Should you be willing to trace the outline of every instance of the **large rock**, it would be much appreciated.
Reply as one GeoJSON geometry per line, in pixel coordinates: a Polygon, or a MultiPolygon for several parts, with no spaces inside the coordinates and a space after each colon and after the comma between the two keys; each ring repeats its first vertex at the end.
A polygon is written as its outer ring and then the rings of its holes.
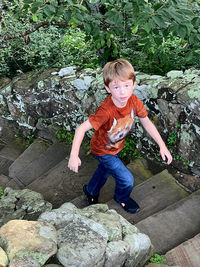
{"type": "Polygon", "coordinates": [[[10,266],[15,267],[36,266],[34,267],[44,265],[47,260],[56,253],[57,249],[57,240],[56,231],[54,227],[50,224],[46,222],[42,222],[21,220],[12,220],[0,228],[0,246],[4,248],[10,262],[10,266]]]}
{"type": "Polygon", "coordinates": [[[128,222],[113,210],[109,210],[107,205],[103,204],[92,205],[83,209],[78,209],[71,203],[64,203],[60,208],[41,214],[38,220],[51,223],[57,229],[58,239],[58,248],[57,257],[60,263],[66,267],[74,266],[97,267],[136,266],[139,264],[144,264],[150,256],[151,250],[152,248],[150,240],[147,236],[139,232],[137,228],[128,222]]]}
{"type": "Polygon", "coordinates": [[[52,208],[52,204],[44,200],[41,194],[35,192],[28,189],[18,190],[14,190],[8,187],[4,189],[4,193],[0,198],[0,226],[1,226],[9,221],[9,220],[20,219],[36,220],[39,216],[42,213],[47,210],[51,210],[52,208]]]}
{"type": "Polygon", "coordinates": [[[8,258],[6,253],[0,246],[0,266],[5,267],[8,265],[8,258]]]}

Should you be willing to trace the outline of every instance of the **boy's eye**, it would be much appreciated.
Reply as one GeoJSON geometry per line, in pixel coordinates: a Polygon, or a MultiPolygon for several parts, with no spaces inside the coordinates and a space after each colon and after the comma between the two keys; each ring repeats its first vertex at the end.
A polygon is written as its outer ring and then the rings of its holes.
{"type": "Polygon", "coordinates": [[[126,84],[125,87],[128,88],[129,86],[129,84],[126,84]]]}
{"type": "Polygon", "coordinates": [[[120,87],[115,86],[114,89],[118,89],[120,87]]]}

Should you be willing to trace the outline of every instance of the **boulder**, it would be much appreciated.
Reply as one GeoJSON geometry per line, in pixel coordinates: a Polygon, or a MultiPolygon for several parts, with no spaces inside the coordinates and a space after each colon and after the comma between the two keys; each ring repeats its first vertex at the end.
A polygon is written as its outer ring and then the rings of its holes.
{"type": "Polygon", "coordinates": [[[36,220],[39,216],[42,213],[47,210],[51,210],[52,208],[52,204],[44,200],[42,195],[36,192],[32,191],[28,189],[18,190],[14,190],[9,187],[5,187],[4,193],[0,198],[0,226],[4,225],[6,223],[11,220],[15,219],[19,219],[36,220]]]}
{"type": "Polygon", "coordinates": [[[10,262],[10,266],[15,267],[36,266],[34,267],[44,265],[47,260],[56,253],[57,249],[57,240],[56,231],[54,227],[50,224],[46,222],[42,222],[21,220],[11,220],[0,228],[0,246],[4,248],[10,262]]]}
{"type": "Polygon", "coordinates": [[[60,208],[51,210],[40,215],[38,221],[49,222],[56,228],[58,237],[58,251],[56,255],[57,258],[62,265],[66,267],[75,266],[89,267],[98,266],[98,267],[135,266],[140,263],[144,263],[150,256],[152,248],[150,239],[145,235],[139,232],[137,228],[113,210],[109,210],[107,204],[98,204],[87,207],[83,209],[79,209],[71,203],[64,203],[60,208]]]}

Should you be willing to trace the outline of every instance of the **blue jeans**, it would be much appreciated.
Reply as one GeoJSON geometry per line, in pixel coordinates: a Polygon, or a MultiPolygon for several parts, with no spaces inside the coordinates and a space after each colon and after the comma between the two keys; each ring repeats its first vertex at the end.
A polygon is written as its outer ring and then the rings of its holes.
{"type": "Polygon", "coordinates": [[[94,156],[99,162],[98,168],[96,170],[93,176],[89,182],[87,186],[87,190],[90,195],[95,196],[99,195],[100,190],[107,180],[108,176],[112,175],[115,180],[116,184],[115,191],[115,197],[118,202],[124,202],[128,200],[133,187],[134,180],[133,176],[129,170],[127,169],[119,158],[117,153],[117,155],[106,155],[100,156],[94,155],[94,156]]]}

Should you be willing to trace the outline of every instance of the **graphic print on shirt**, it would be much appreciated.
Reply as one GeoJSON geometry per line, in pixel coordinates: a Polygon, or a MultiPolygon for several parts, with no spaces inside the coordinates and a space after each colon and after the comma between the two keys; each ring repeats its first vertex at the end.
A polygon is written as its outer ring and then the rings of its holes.
{"type": "Polygon", "coordinates": [[[134,121],[134,113],[133,109],[132,109],[130,114],[126,115],[125,117],[121,118],[118,119],[114,118],[112,127],[111,128],[109,131],[107,131],[108,142],[106,146],[105,145],[106,149],[116,148],[117,149],[129,132],[130,131],[134,121]]]}

